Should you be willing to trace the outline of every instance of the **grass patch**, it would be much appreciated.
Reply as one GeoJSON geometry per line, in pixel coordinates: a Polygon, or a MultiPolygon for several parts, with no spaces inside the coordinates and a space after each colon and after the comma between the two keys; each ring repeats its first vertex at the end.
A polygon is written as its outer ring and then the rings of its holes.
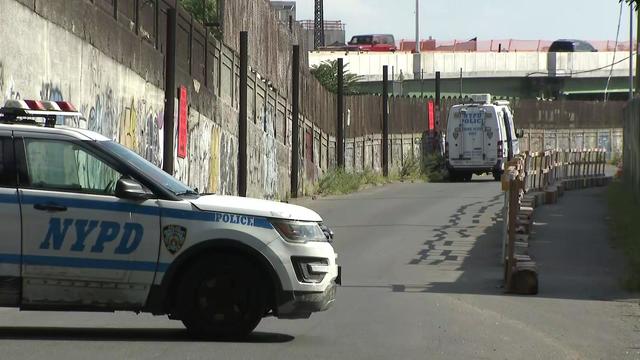
{"type": "Polygon", "coordinates": [[[631,195],[631,190],[622,182],[616,181],[609,186],[608,191],[608,203],[612,221],[611,227],[613,234],[614,245],[622,251],[626,257],[628,262],[628,270],[624,281],[624,285],[627,290],[634,291],[640,291],[640,227],[637,223],[637,218],[640,213],[640,206],[631,195]]]}
{"type": "Polygon", "coordinates": [[[399,180],[416,180],[422,178],[422,171],[420,162],[419,158],[416,157],[411,154],[411,155],[405,158],[404,162],[399,170],[398,176],[399,180]]]}
{"type": "Polygon", "coordinates": [[[448,180],[448,172],[445,166],[445,160],[443,156],[438,154],[429,154],[423,158],[421,169],[422,175],[426,181],[433,182],[442,182],[448,180]]]}
{"type": "Polygon", "coordinates": [[[389,182],[381,175],[377,174],[370,170],[362,172],[347,172],[341,169],[328,171],[320,180],[316,188],[317,194],[324,195],[335,195],[352,193],[370,185],[379,185],[389,182]]]}
{"type": "Polygon", "coordinates": [[[445,162],[443,157],[438,154],[430,154],[421,158],[410,156],[404,159],[404,164],[400,169],[397,177],[400,180],[421,180],[431,182],[441,182],[447,180],[448,176],[448,173],[445,167],[445,162]]]}
{"type": "Polygon", "coordinates": [[[445,168],[443,156],[438,155],[429,155],[422,158],[411,156],[404,159],[403,165],[395,170],[391,170],[388,178],[383,177],[382,175],[371,170],[366,170],[362,172],[349,172],[339,169],[330,170],[322,177],[314,188],[309,190],[316,194],[323,195],[335,195],[346,194],[358,191],[369,186],[375,186],[385,184],[394,181],[408,181],[419,180],[433,182],[439,182],[444,181],[448,178],[448,173],[445,168]]]}

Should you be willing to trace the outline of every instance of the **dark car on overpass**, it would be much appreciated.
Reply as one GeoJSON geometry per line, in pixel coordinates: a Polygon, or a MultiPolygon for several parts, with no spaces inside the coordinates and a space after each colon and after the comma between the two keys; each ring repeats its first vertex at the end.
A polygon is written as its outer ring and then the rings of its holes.
{"type": "Polygon", "coordinates": [[[597,50],[588,42],[581,40],[565,39],[561,39],[553,42],[550,46],[548,51],[551,52],[597,52],[597,50]]]}

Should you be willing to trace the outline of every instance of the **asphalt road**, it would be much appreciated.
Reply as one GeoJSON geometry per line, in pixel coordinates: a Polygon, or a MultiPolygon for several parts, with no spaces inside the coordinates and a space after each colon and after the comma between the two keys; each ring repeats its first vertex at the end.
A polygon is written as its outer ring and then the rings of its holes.
{"type": "Polygon", "coordinates": [[[637,297],[619,290],[622,257],[608,245],[602,189],[568,193],[558,205],[552,206],[536,217],[535,236],[531,250],[540,267],[540,295],[531,297],[505,295],[501,289],[500,236],[502,198],[497,183],[486,178],[467,183],[447,184],[395,184],[346,196],[300,201],[303,205],[316,209],[336,232],[336,247],[343,270],[343,286],[339,289],[335,306],[327,312],[315,314],[310,319],[292,321],[265,319],[250,338],[243,342],[203,342],[190,340],[180,323],[161,317],[123,313],[112,314],[19,312],[13,309],[0,309],[0,359],[391,359],[640,359],[640,314],[637,297]]]}

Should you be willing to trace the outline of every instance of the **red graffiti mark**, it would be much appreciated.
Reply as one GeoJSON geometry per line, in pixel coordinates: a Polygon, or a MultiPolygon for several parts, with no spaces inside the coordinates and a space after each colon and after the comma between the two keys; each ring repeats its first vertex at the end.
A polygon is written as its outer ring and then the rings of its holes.
{"type": "Polygon", "coordinates": [[[187,153],[187,91],[185,86],[180,86],[179,107],[179,113],[178,136],[178,141],[177,156],[181,158],[185,158],[187,153]]]}
{"type": "Polygon", "coordinates": [[[434,103],[433,101],[429,101],[428,104],[428,130],[434,130],[435,126],[434,107],[434,103]]]}

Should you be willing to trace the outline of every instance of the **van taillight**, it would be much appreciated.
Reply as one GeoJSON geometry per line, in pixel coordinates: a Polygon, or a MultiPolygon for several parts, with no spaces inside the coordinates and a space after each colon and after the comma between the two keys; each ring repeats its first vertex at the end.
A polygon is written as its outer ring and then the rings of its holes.
{"type": "Polygon", "coordinates": [[[498,158],[502,158],[504,153],[503,148],[503,141],[498,141],[497,144],[497,154],[498,158]]]}

